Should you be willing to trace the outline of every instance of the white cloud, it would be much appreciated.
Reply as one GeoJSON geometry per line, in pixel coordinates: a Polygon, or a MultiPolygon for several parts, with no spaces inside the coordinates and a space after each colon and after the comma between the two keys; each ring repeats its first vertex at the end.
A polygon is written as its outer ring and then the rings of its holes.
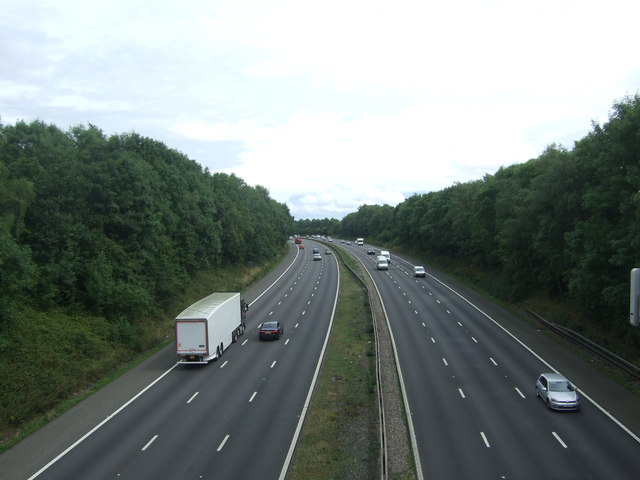
{"type": "Polygon", "coordinates": [[[154,2],[153,7],[141,0],[118,0],[105,4],[87,4],[78,0],[42,1],[6,0],[0,20],[1,85],[0,112],[4,121],[39,118],[63,127],[91,122],[109,133],[134,131],[164,142],[214,171],[234,172],[250,184],[264,185],[276,199],[287,203],[296,218],[341,217],[363,204],[398,204],[408,193],[442,189],[454,183],[478,179],[504,166],[537,157],[551,142],[569,146],[588,132],[592,119],[604,123],[614,101],[638,91],[640,79],[635,33],[640,4],[626,0],[607,1],[542,0],[534,4],[503,0],[442,2],[402,0],[390,3],[373,0],[328,1],[314,4],[297,0],[154,2]]]}

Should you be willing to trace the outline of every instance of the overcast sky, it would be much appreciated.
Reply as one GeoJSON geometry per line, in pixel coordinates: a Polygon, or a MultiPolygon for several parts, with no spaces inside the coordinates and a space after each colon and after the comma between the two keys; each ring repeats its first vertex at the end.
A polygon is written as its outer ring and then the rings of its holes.
{"type": "Polygon", "coordinates": [[[591,130],[591,122],[605,123],[615,102],[640,91],[640,62],[638,28],[640,4],[637,0],[493,0],[396,0],[392,1],[218,0],[115,0],[90,2],[83,0],[2,0],[0,15],[0,116],[3,124],[39,119],[65,130],[72,126],[94,124],[107,135],[134,132],[160,141],[213,171],[233,172],[249,184],[266,186],[273,198],[288,205],[294,218],[341,218],[363,204],[396,205],[413,194],[437,191],[459,182],[477,180],[505,166],[528,161],[554,142],[569,149],[591,130]]]}

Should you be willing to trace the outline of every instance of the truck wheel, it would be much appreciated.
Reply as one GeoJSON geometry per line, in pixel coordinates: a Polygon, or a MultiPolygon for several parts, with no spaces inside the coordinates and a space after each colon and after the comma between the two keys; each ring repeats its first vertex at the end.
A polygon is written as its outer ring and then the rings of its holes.
{"type": "Polygon", "coordinates": [[[232,343],[236,343],[237,339],[237,330],[234,330],[232,333],[232,343]]]}

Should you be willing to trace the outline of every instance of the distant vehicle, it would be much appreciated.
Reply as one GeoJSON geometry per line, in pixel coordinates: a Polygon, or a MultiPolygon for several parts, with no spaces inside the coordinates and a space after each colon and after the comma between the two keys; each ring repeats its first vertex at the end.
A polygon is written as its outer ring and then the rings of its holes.
{"type": "Polygon", "coordinates": [[[260,327],[258,332],[260,340],[269,339],[274,339],[278,340],[283,334],[283,327],[281,323],[277,321],[271,321],[267,322],[264,322],[260,327]]]}
{"type": "Polygon", "coordinates": [[[364,239],[362,238],[357,238],[355,242],[356,244],[357,245],[362,246],[364,243],[364,239]]]}
{"type": "Polygon", "coordinates": [[[245,320],[248,307],[236,292],[216,292],[202,299],[190,306],[178,315],[175,320],[176,352],[180,364],[206,364],[210,361],[219,358],[228,346],[244,333],[246,324],[245,320]]]}
{"type": "Polygon", "coordinates": [[[326,249],[325,251],[325,255],[331,255],[332,253],[330,249],[326,249]]]}
{"type": "Polygon", "coordinates": [[[414,276],[417,277],[426,277],[426,272],[424,267],[422,266],[414,266],[414,276]]]}
{"type": "Polygon", "coordinates": [[[346,243],[347,245],[351,245],[353,243],[351,241],[347,241],[346,243]]]}
{"type": "Polygon", "coordinates": [[[376,262],[376,269],[379,270],[388,270],[388,262],[386,257],[382,256],[378,256],[376,262]]]}
{"type": "Polygon", "coordinates": [[[387,262],[390,263],[391,261],[390,255],[389,251],[380,250],[380,255],[385,257],[387,258],[387,262]]]}
{"type": "Polygon", "coordinates": [[[319,249],[317,248],[313,248],[312,253],[315,254],[320,253],[319,249]]]}
{"type": "Polygon", "coordinates": [[[542,373],[538,379],[535,386],[536,396],[542,399],[546,404],[549,409],[562,410],[579,410],[580,406],[580,398],[576,388],[561,374],[553,373],[542,373]]]}
{"type": "Polygon", "coordinates": [[[376,250],[372,248],[370,248],[367,250],[367,254],[370,255],[374,255],[376,254],[376,250]]]}
{"type": "Polygon", "coordinates": [[[320,253],[314,253],[313,255],[313,259],[314,261],[318,260],[322,260],[322,257],[320,253]]]}
{"type": "Polygon", "coordinates": [[[299,249],[304,249],[305,248],[303,244],[299,244],[299,249]]]}
{"type": "Polygon", "coordinates": [[[296,235],[294,239],[294,243],[297,244],[301,244],[302,242],[302,241],[301,237],[296,235]]]}

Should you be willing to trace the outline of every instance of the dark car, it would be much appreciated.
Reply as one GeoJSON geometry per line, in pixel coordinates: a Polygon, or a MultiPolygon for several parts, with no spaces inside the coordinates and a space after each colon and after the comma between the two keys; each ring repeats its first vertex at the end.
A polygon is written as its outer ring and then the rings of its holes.
{"type": "Polygon", "coordinates": [[[259,329],[259,340],[270,339],[279,339],[283,334],[283,327],[281,323],[277,321],[269,321],[262,324],[259,329]]]}
{"type": "Polygon", "coordinates": [[[370,255],[375,255],[376,253],[375,249],[370,248],[367,250],[367,254],[370,255]]]}

